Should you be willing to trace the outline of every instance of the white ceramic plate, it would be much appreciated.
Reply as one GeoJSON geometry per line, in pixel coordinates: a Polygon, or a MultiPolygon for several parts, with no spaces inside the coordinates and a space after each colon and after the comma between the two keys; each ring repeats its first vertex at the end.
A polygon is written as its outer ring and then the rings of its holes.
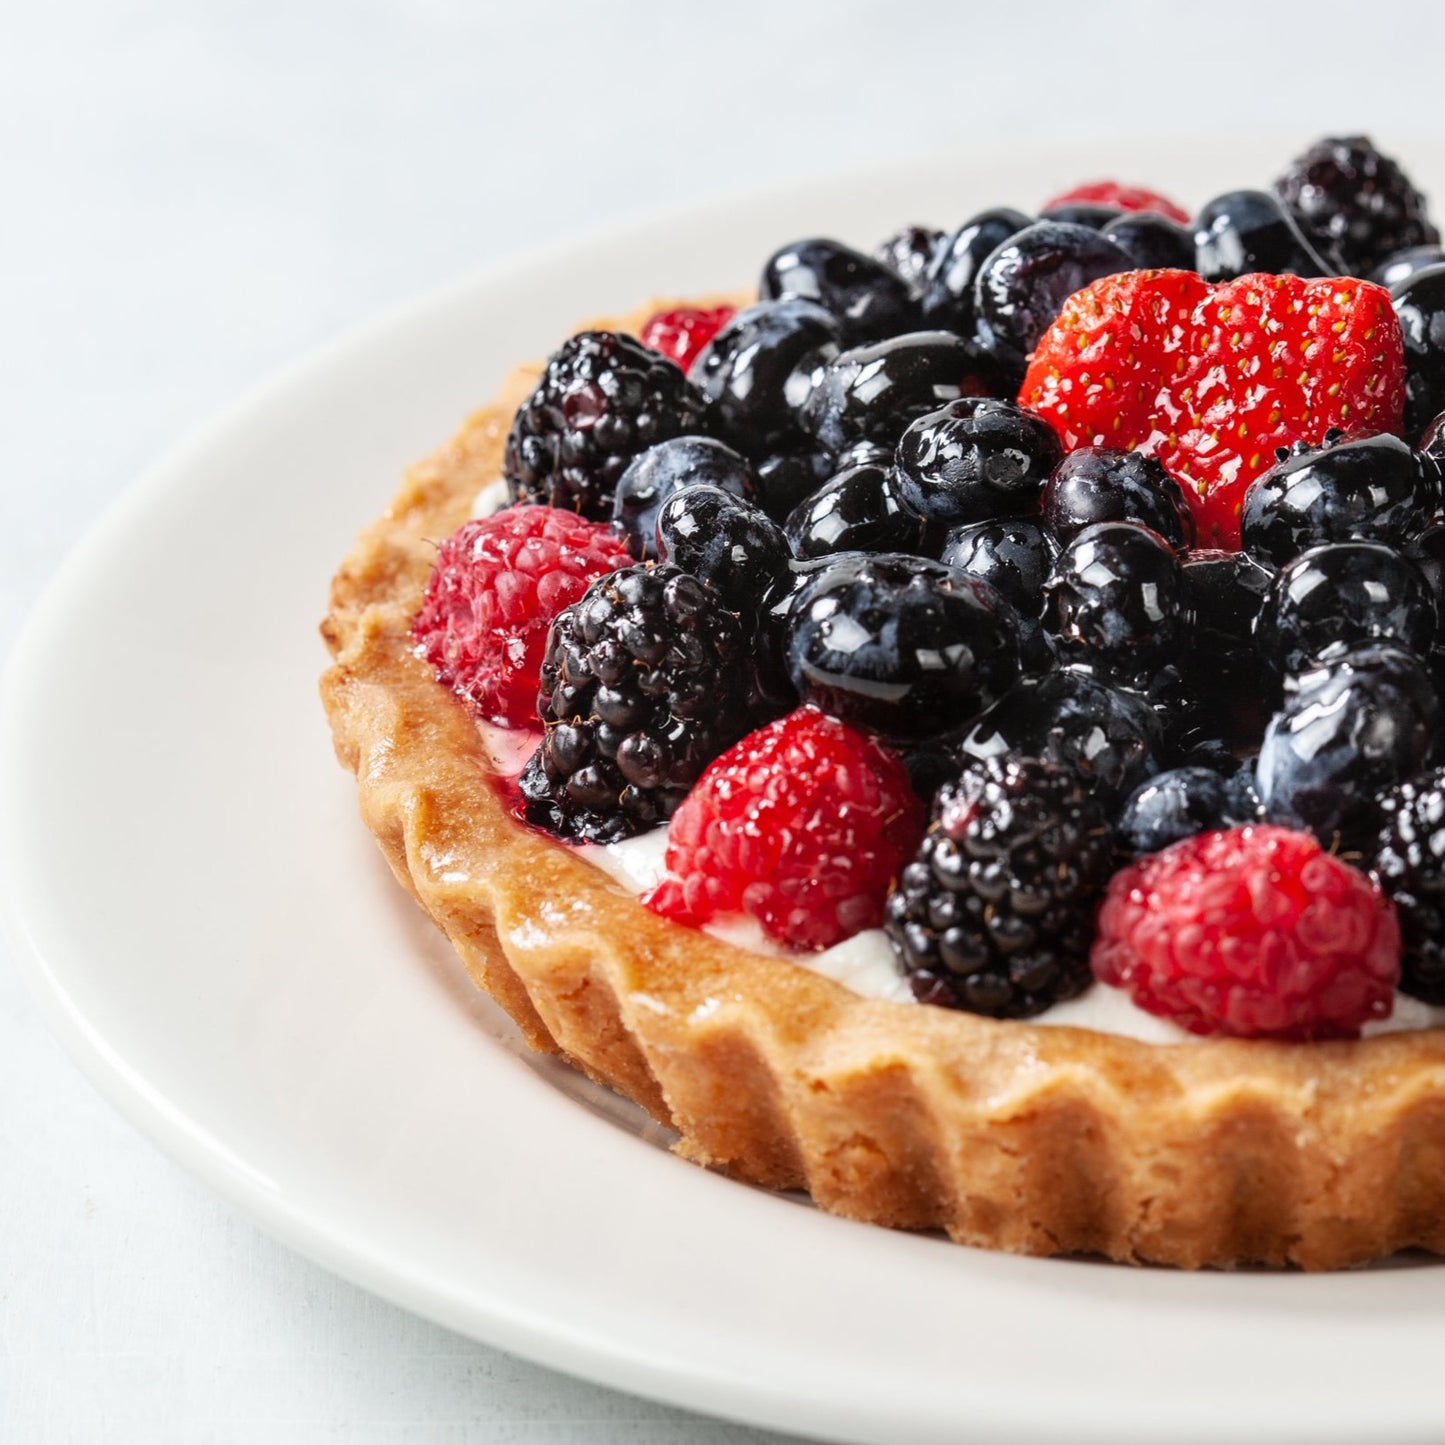
{"type": "MultiPolygon", "coordinates": [[[[1289,139],[1250,164],[1216,146],[1189,155],[1118,148],[1107,162],[1074,154],[894,167],[660,218],[554,251],[430,297],[290,372],[183,448],[133,490],[70,560],[12,658],[0,722],[0,856],[8,931],[53,1027],[99,1087],[166,1150],[296,1248],[394,1301],[489,1342],[607,1383],[715,1413],[847,1441],[1437,1440],[1445,1427],[1443,1274],[1427,1263],[1326,1277],[1177,1273],[999,1256],[847,1223],[680,1163],[633,1109],[526,1053],[394,883],[356,817],[351,782],[334,764],[314,685],[325,658],[315,632],[330,574],[358,530],[390,497],[403,464],[441,441],[517,360],[545,353],[581,318],[660,295],[745,285],[774,246],[804,233],[835,233],[865,244],[914,218],[947,224],[988,203],[1035,205],[1053,189],[1104,170],[1163,185],[1191,204],[1243,177],[1264,180],[1289,139]]],[[[1445,154],[1417,149],[1407,157],[1426,178],[1445,179],[1445,154]]]]}

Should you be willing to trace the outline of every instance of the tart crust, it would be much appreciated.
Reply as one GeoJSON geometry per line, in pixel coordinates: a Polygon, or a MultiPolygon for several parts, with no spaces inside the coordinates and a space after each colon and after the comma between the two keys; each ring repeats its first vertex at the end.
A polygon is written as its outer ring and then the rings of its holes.
{"type": "MultiPolygon", "coordinates": [[[[1222,1040],[1162,1046],[1081,1029],[992,1020],[938,1008],[867,1000],[789,960],[752,953],[655,916],[571,850],[517,823],[491,779],[480,735],[465,709],[413,654],[409,634],[439,543],[467,518],[479,488],[497,477],[511,417],[541,372],[521,367],[453,440],[410,470],[394,503],[364,534],[335,577],[322,634],[335,659],[320,685],[339,760],[358,777],[361,811],[400,882],[448,937],[474,980],[513,1017],[534,1049],[558,1054],[639,1104],[679,1134],[678,1154],[762,1187],[807,1190],[820,1207],[853,1219],[909,1229],[942,1229],[960,1243],[1031,1254],[1096,1253],[1121,1261],[1200,1267],[1256,1262],[1321,1270],[1372,1260],[1411,1246],[1445,1252],[1445,1029],[1392,1034],[1361,1042],[1298,1045],[1222,1040]]],[[[654,308],[604,324],[634,332],[654,308]]]]}

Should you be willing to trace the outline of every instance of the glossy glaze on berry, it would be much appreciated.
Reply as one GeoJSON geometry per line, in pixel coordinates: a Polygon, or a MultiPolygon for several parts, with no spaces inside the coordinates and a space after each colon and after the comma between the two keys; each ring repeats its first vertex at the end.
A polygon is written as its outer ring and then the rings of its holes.
{"type": "Polygon", "coordinates": [[[758,507],[730,492],[714,486],[694,485],[673,493],[659,510],[655,531],[655,552],[662,562],[679,568],[709,585],[732,611],[750,617],[762,609],[788,573],[789,549],[781,530],[758,507]]]}
{"type": "Polygon", "coordinates": [[[1018,617],[1021,658],[1026,671],[1045,671],[1053,660],[1042,631],[1043,586],[1058,553],[1058,544],[1046,528],[1033,518],[1006,518],[968,524],[949,532],[939,560],[993,586],[1014,609],[1018,617]]]}
{"type": "Polygon", "coordinates": [[[975,328],[975,283],[982,264],[1000,245],[1031,224],[1031,218],[1013,209],[997,208],[981,212],[967,221],[943,243],[936,255],[928,277],[922,303],[925,324],[952,330],[962,335],[973,335],[975,328]]]}
{"type": "Polygon", "coordinates": [[[1390,255],[1371,272],[1368,279],[1389,289],[1393,289],[1406,282],[1419,272],[1433,266],[1445,263],[1445,248],[1437,244],[1410,247],[1390,255]]]}
{"type": "Polygon", "coordinates": [[[1081,992],[1090,982],[1087,961],[1095,906],[1107,880],[1111,861],[1108,825],[1076,773],[1034,758],[1003,756],[969,765],[938,793],[932,823],[915,860],[905,868],[888,902],[886,930],[905,975],[918,999],[995,1017],[1026,1018],[1081,992]]]}
{"type": "Polygon", "coordinates": [[[1263,563],[1280,568],[1307,549],[1326,543],[1363,540],[1397,546],[1422,529],[1440,506],[1439,481],[1402,440],[1388,434],[1348,441],[1343,432],[1331,432],[1320,447],[1296,446],[1254,482],[1246,497],[1240,526],[1244,549],[1263,563]]]}
{"type": "Polygon", "coordinates": [[[1275,196],[1263,191],[1241,190],[1219,196],[1203,207],[1195,221],[1195,267],[1205,279],[1212,282],[1228,280],[1256,272],[1289,273],[1306,278],[1331,275],[1336,269],[1310,245],[1283,204],[1275,196]]]}
{"type": "Polygon", "coordinates": [[[1115,826],[1116,838],[1121,849],[1131,856],[1156,852],[1182,839],[1212,829],[1234,826],[1254,820],[1252,808],[1240,817],[1240,792],[1229,779],[1214,770],[1193,765],[1165,771],[1146,781],[1126,801],[1115,826]]]}
{"type": "Polygon", "coordinates": [[[873,258],[897,275],[916,295],[920,295],[927,285],[929,275],[947,238],[945,233],[929,227],[910,225],[901,228],[881,243],[874,251],[873,258]]]}
{"type": "Polygon", "coordinates": [[[613,505],[613,523],[626,535],[635,557],[640,560],[656,557],[655,534],[659,512],[668,498],[685,487],[700,485],[714,486],[746,500],[756,495],[757,485],[751,466],[740,454],[720,441],[704,436],[685,436],[660,443],[633,459],[618,482],[613,505]]]}
{"type": "Polygon", "coordinates": [[[1150,529],[1131,522],[1109,522],[1089,526],[1064,546],[1045,584],[1044,629],[1055,652],[1064,664],[1083,664],[1103,678],[1125,686],[1143,686],[1158,671],[1184,652],[1192,630],[1180,561],[1165,541],[1150,529]]]}
{"type": "Polygon", "coordinates": [[[844,555],[809,578],[791,605],[787,626],[788,671],[800,698],[850,723],[899,741],[922,740],[962,729],[1010,686],[1019,671],[1017,622],[1010,606],[985,584],[938,563],[900,554],[844,555]]]}
{"type": "Polygon", "coordinates": [[[1257,791],[1269,821],[1312,831],[1327,847],[1372,851],[1381,824],[1380,802],[1388,791],[1421,771],[1429,756],[1438,710],[1435,690],[1423,664],[1414,655],[1388,645],[1376,644],[1355,650],[1291,680],[1283,707],[1267,727],[1256,768],[1257,791]]]}
{"type": "Polygon", "coordinates": [[[1310,549],[1277,573],[1264,599],[1253,630],[1260,657],[1282,673],[1295,674],[1368,642],[1391,642],[1424,658],[1436,635],[1437,611],[1434,597],[1421,571],[1397,551],[1374,543],[1337,543],[1310,549]]]}
{"type": "Polygon", "coordinates": [[[864,440],[893,445],[912,421],[959,397],[992,395],[999,381],[990,361],[971,343],[950,332],[932,331],[905,334],[887,341],[842,352],[824,367],[800,411],[801,423],[822,448],[836,455],[864,440]]]}
{"type": "Polygon", "coordinates": [[[629,336],[603,331],[587,331],[571,337],[549,360],[537,388],[517,412],[505,447],[504,472],[514,501],[555,506],[597,520],[610,519],[615,485],[634,457],[662,440],[699,431],[701,399],[675,364],[629,336]]]}
{"type": "Polygon", "coordinates": [[[1144,780],[1160,770],[1165,751],[1162,723],[1155,711],[1140,695],[1115,688],[1077,669],[1064,669],[1020,680],[1006,696],[980,718],[957,745],[961,759],[985,759],[1009,753],[1040,757],[1075,770],[1094,792],[1107,812],[1113,810],[1144,780]]]}
{"type": "Polygon", "coordinates": [[[1393,289],[1394,305],[1404,336],[1408,376],[1405,421],[1407,436],[1416,437],[1445,409],[1445,264],[1420,271],[1393,289]]]}
{"type": "Polygon", "coordinates": [[[1010,402],[966,397],[911,423],[898,442],[895,461],[900,496],[912,511],[932,525],[951,527],[996,517],[1035,513],[1043,484],[1063,455],[1056,432],[1044,421],[1010,402]]]}
{"type": "Polygon", "coordinates": [[[921,319],[914,291],[895,271],[874,259],[831,239],[815,238],[792,243],[776,252],[765,265],[758,290],[765,300],[795,298],[817,303],[837,319],[845,346],[882,340],[917,328],[921,319]]]}
{"type": "Polygon", "coordinates": [[[1040,506],[1043,518],[1061,544],[1069,542],[1085,528],[1096,523],[1130,521],[1151,528],[1180,553],[1194,545],[1196,533],[1193,515],[1180,485],[1156,459],[1139,453],[1087,447],[1068,453],[1056,467],[1045,485],[1040,506]]]}
{"type": "Polygon", "coordinates": [[[1122,249],[1089,227],[1045,219],[1023,230],[998,247],[981,265],[975,284],[975,304],[980,333],[992,341],[1003,355],[1012,355],[1021,365],[1058,315],[1066,299],[1094,280],[1132,269],[1133,263],[1122,249]]]}
{"type": "Polygon", "coordinates": [[[865,463],[840,472],[797,506],[787,520],[784,532],[796,558],[813,559],[843,551],[919,553],[925,537],[922,519],[903,505],[893,470],[887,464],[865,463]]]}
{"type": "Polygon", "coordinates": [[[706,402],[709,430],[753,459],[802,446],[805,440],[797,425],[796,412],[811,388],[815,373],[839,350],[840,324],[827,310],[808,300],[791,299],[760,304],[740,311],[698,355],[688,375],[706,402]]]}

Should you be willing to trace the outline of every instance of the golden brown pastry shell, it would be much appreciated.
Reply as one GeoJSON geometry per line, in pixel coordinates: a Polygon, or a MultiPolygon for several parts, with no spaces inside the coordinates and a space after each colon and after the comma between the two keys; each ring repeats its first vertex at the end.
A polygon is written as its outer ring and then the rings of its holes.
{"type": "MultiPolygon", "coordinates": [[[[320,685],[339,759],[358,776],[361,810],[399,880],[448,937],[474,978],[518,1023],[531,1047],[559,1054],[677,1130],[683,1156],[760,1186],[807,1190],[821,1207],[850,1218],[910,1229],[942,1229],[961,1243],[1034,1254],[1081,1252],[1188,1267],[1256,1262],[1326,1269],[1374,1259],[1411,1246],[1445,1251],[1445,1029],[1394,1034],[1363,1042],[1301,1045],[1227,1040],[1160,1046],[1081,1029],[995,1021],[942,1009],[868,1000],[788,960],[754,954],[654,916],[573,851],[515,822],[491,780],[481,739],[467,712],[412,653],[409,632],[439,543],[467,518],[479,488],[497,476],[510,419],[541,369],[521,368],[448,444],[411,469],[395,502],[363,535],[335,577],[323,635],[335,658],[320,685]]],[[[645,312],[611,324],[634,330],[645,312]]]]}

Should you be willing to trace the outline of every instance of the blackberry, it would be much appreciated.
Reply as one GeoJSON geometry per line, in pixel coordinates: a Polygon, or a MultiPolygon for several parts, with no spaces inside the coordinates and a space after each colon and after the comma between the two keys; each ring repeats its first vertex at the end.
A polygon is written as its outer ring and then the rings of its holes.
{"type": "Polygon", "coordinates": [[[517,411],[506,445],[504,471],[514,502],[547,504],[601,521],[610,519],[616,485],[634,456],[661,441],[700,430],[701,400],[677,365],[629,336],[606,331],[585,331],[570,338],[549,360],[538,387],[517,411]]]}
{"type": "Polygon", "coordinates": [[[887,905],[884,929],[918,1000],[1001,1018],[1028,1018],[1081,992],[1091,981],[1089,955],[1095,906],[1108,880],[1112,846],[1105,819],[1076,774],[1035,758],[1005,755],[974,764],[939,791],[932,822],[914,861],[905,867],[887,905]]]}
{"type": "Polygon", "coordinates": [[[1276,197],[1266,192],[1245,190],[1221,195],[1205,205],[1194,222],[1195,267],[1208,282],[1220,282],[1253,272],[1290,273],[1303,277],[1324,277],[1337,269],[1311,245],[1288,210],[1276,197]]]}
{"type": "Polygon", "coordinates": [[[547,732],[522,774],[521,785],[527,819],[566,839],[608,843],[642,832],[669,818],[707,764],[748,730],[745,646],[738,620],[706,585],[671,565],[627,567],[600,579],[554,621],[542,670],[539,708],[547,732]]]}
{"type": "Polygon", "coordinates": [[[1432,1005],[1445,1004],[1445,768],[1401,784],[1382,800],[1383,821],[1373,875],[1397,906],[1404,946],[1400,989],[1432,1005]]]}
{"type": "Polygon", "coordinates": [[[1275,190],[1305,232],[1321,246],[1335,253],[1350,274],[1364,276],[1395,252],[1440,241],[1439,233],[1428,219],[1425,200],[1393,160],[1381,154],[1366,136],[1324,138],[1295,160],[1275,184],[1275,190]]]}

